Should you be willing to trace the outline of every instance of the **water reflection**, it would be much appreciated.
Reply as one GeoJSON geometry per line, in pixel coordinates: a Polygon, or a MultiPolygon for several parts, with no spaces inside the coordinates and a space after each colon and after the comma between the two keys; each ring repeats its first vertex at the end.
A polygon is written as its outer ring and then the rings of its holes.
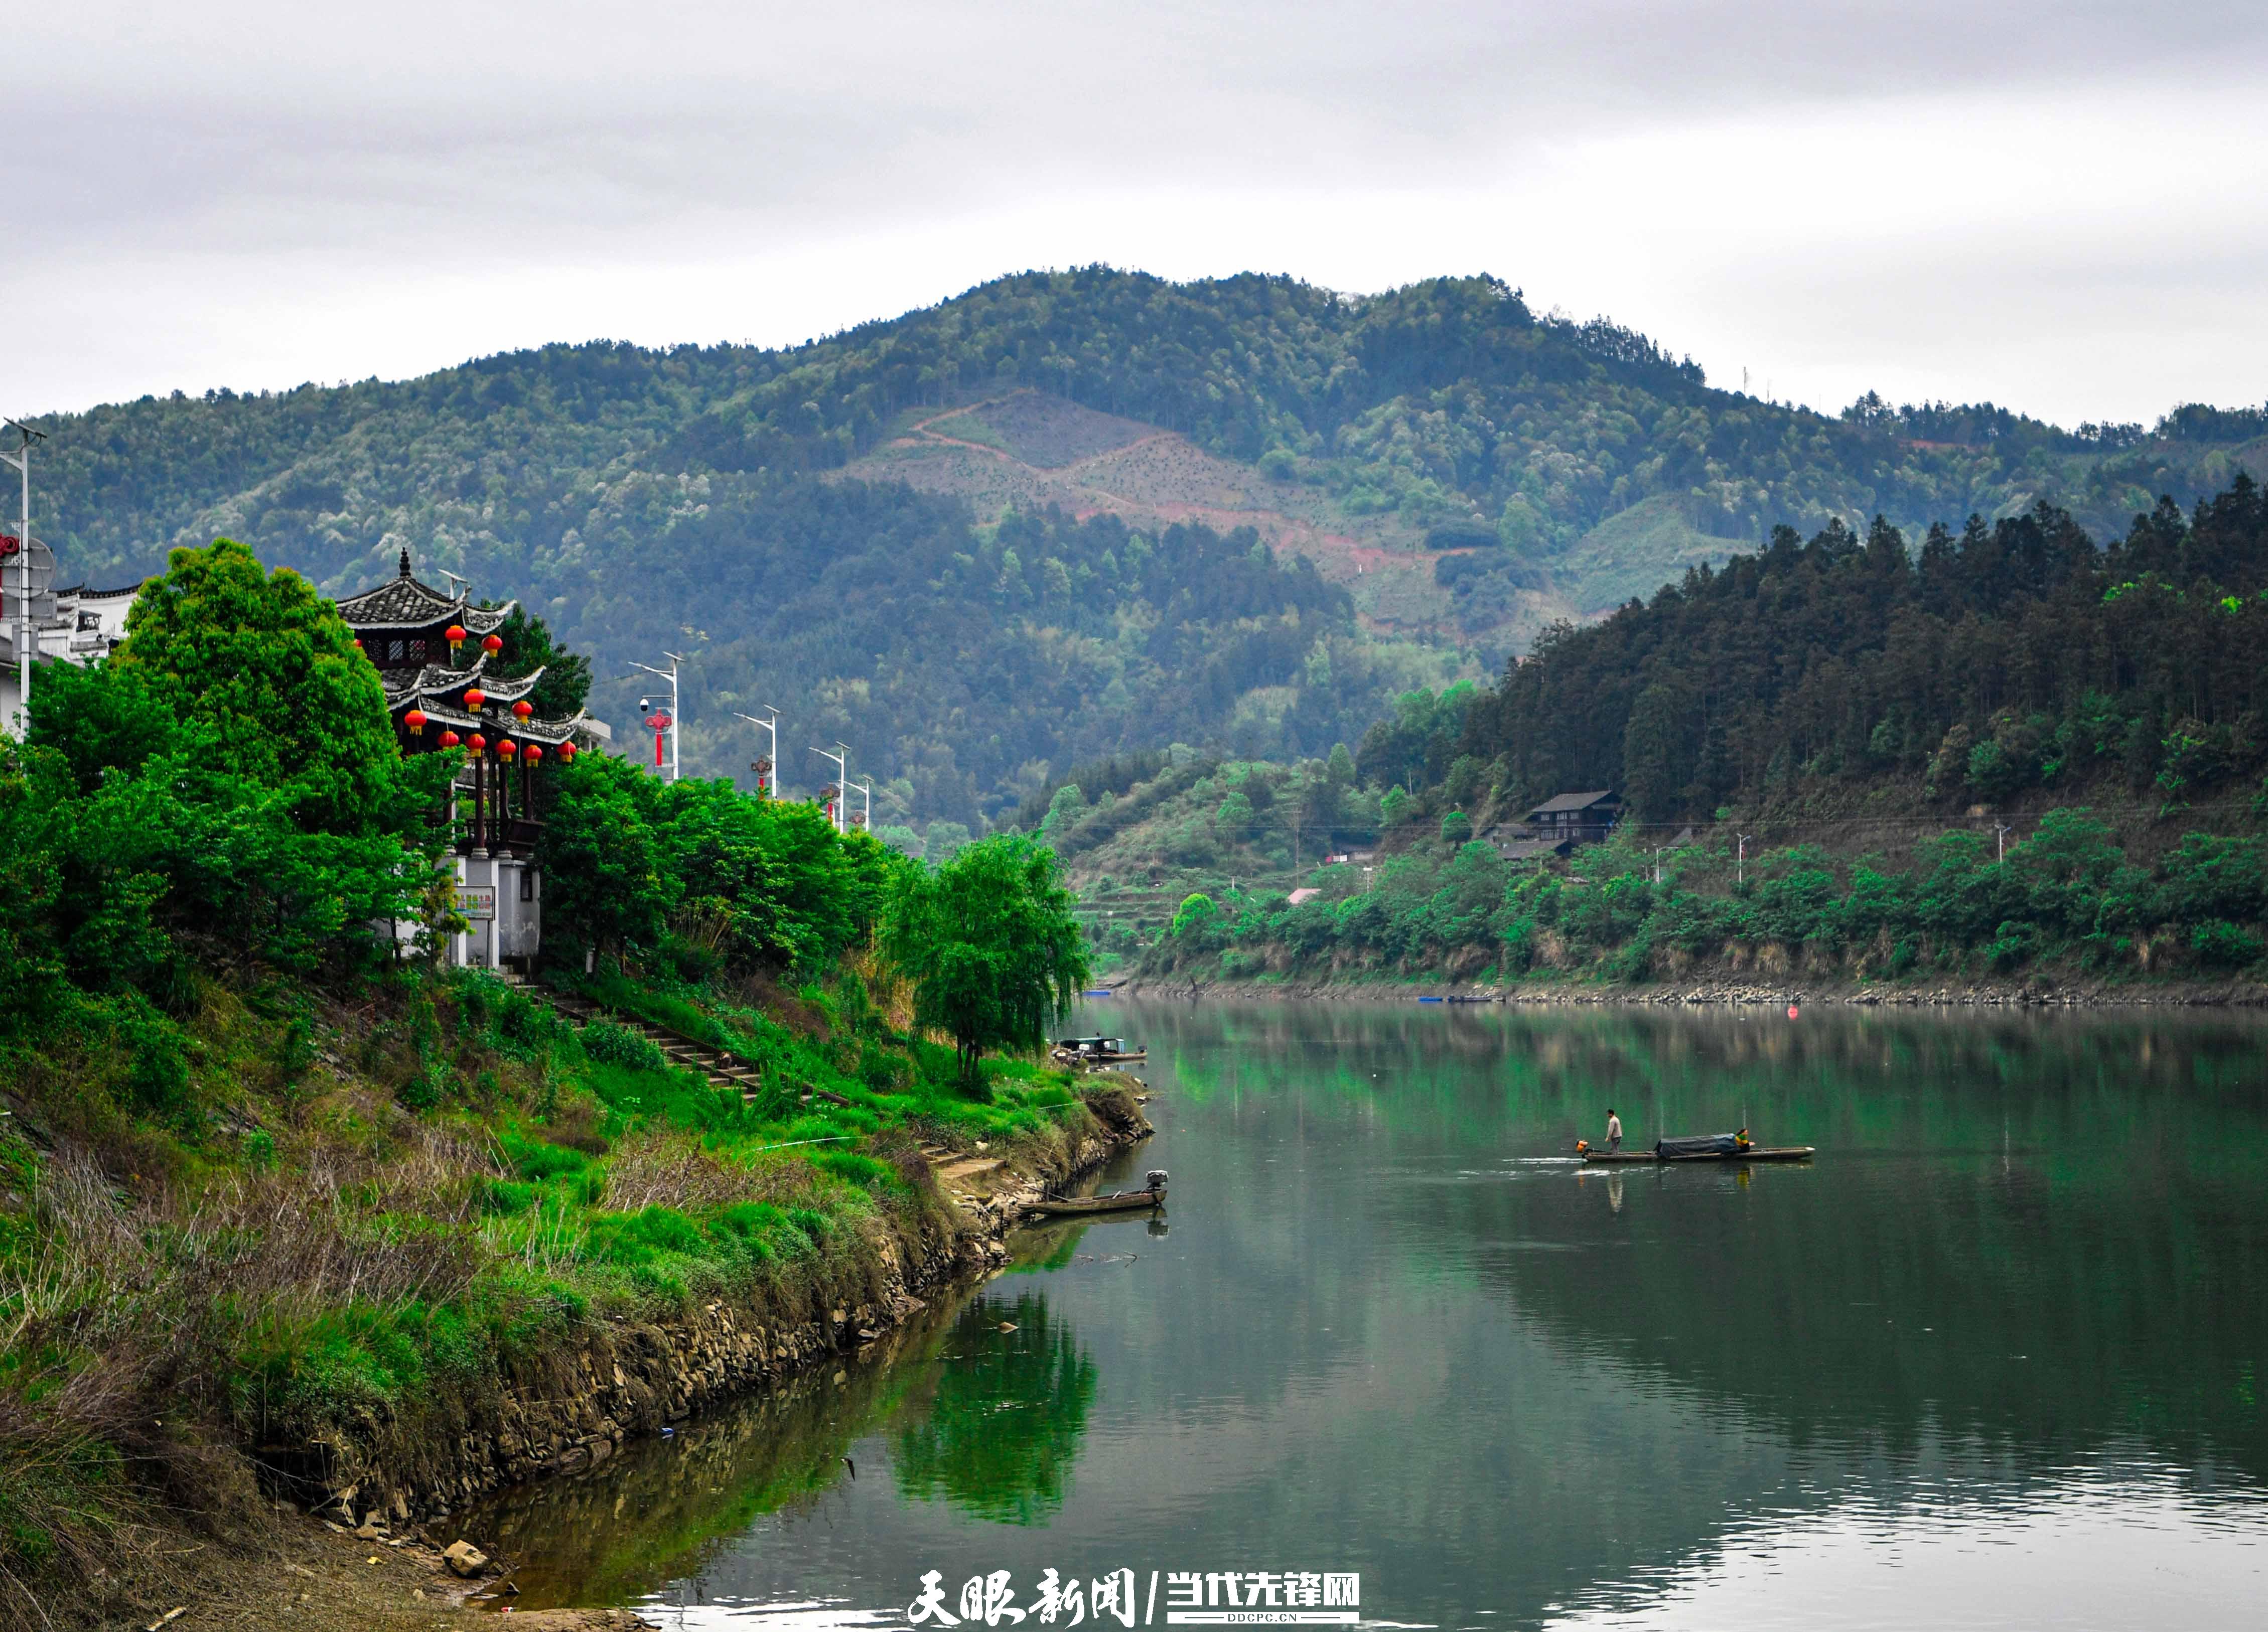
{"type": "MultiPolygon", "coordinates": [[[[522,1605],[629,1602],[674,1578],[700,1575],[723,1543],[768,1515],[816,1516],[826,1498],[854,1484],[860,1460],[849,1453],[870,1435],[887,1436],[890,1457],[865,1459],[868,1481],[887,1476],[907,1500],[941,1502],[968,1516],[1010,1525],[1040,1523],[1060,1505],[1096,1388],[1096,1366],[1038,1290],[1005,1296],[966,1289],[922,1311],[896,1333],[841,1362],[659,1437],[633,1444],[601,1469],[511,1490],[463,1520],[464,1532],[515,1563],[522,1605]]],[[[1068,1263],[1084,1227],[1019,1243],[1043,1255],[1027,1265],[1038,1268],[1058,1252],[1068,1263]]]]}
{"type": "Polygon", "coordinates": [[[1159,1140],[1130,1164],[1174,1169],[1174,1221],[1078,1222],[1020,1234],[1008,1274],[899,1339],[888,1357],[799,1395],[708,1469],[698,1430],[554,1495],[504,1551],[583,1550],[549,1590],[579,1602],[622,1601],[666,1580],[667,1601],[811,1626],[902,1625],[917,1573],[1110,1569],[1359,1569],[1373,1619],[1461,1627],[2095,1622],[2124,1578],[2161,1581],[2190,1625],[2227,1624],[2267,1550],[2268,1429],[2258,1404],[2268,1316],[2268,1030],[2235,1018],[1700,1015],[1208,1005],[1145,1009],[1159,1140]],[[1818,1145],[1812,1167],[1579,1170],[1565,1151],[1615,1104],[1634,1140],[1749,1125],[1763,1141],[1818,1145]]]}
{"type": "MultiPolygon", "coordinates": [[[[1045,1296],[1028,1290],[1012,1298],[988,1297],[971,1303],[954,1324],[949,1339],[961,1362],[934,1370],[932,1389],[894,1436],[892,1470],[899,1490],[909,1498],[946,1502],[964,1513],[997,1523],[1030,1525],[1042,1522],[1059,1507],[1096,1390],[1095,1365],[1064,1324],[1051,1318],[1045,1296]]],[[[1079,1232],[1067,1232],[1064,1252],[1076,1245],[1079,1232]]]]}

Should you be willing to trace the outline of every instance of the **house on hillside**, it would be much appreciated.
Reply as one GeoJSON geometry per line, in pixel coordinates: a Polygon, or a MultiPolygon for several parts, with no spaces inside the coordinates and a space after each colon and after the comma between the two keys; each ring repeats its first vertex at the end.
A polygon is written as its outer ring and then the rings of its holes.
{"type": "Polygon", "coordinates": [[[1570,847],[1604,840],[1621,819],[1624,806],[1618,794],[1609,790],[1560,794],[1529,811],[1527,821],[1540,837],[1570,847]]]}
{"type": "Polygon", "coordinates": [[[1536,862],[1547,857],[1565,854],[1573,846],[1569,838],[1548,837],[1525,823],[1498,823],[1479,836],[1505,860],[1515,863],[1536,862]]]}

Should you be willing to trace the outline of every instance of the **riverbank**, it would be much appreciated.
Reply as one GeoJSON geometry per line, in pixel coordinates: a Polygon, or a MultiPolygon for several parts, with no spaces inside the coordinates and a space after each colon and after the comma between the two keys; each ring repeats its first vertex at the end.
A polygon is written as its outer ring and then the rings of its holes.
{"type": "MultiPolygon", "coordinates": [[[[391,1461],[377,1460],[369,1447],[338,1444],[327,1448],[350,1479],[300,1506],[279,1499],[256,1521],[219,1539],[156,1519],[143,1544],[194,1561],[167,1584],[180,1623],[272,1632],[313,1623],[410,1632],[465,1624],[465,1612],[512,1606],[513,1559],[490,1553],[467,1576],[452,1568],[446,1554],[461,1540],[452,1518],[466,1503],[508,1487],[599,1467],[630,1440],[672,1431],[696,1414],[776,1386],[843,1382],[844,1368],[877,1363],[908,1318],[956,1284],[992,1273],[1008,1255],[1002,1239],[1047,1189],[1074,1181],[1151,1135],[1130,1077],[1101,1073],[1081,1086],[1096,1126],[1056,1160],[944,1163],[922,1175],[957,1227],[927,1241],[895,1235],[876,1244],[891,1273],[876,1298],[789,1326],[768,1326],[759,1307],[716,1301],[670,1318],[594,1328],[501,1395],[480,1422],[447,1444],[388,1443],[391,1461]]],[[[516,1609],[512,1625],[537,1632],[628,1632],[657,1625],[624,1609],[516,1609]]],[[[161,1613],[138,1608],[99,1624],[145,1627],[161,1613]]]]}
{"type": "Polygon", "coordinates": [[[2268,986],[2251,981],[2132,983],[2029,978],[1997,982],[1841,983],[1827,981],[1683,980],[1633,985],[1604,981],[1524,981],[1510,986],[1466,982],[1306,980],[1298,978],[1226,981],[1134,978],[1111,988],[1127,996],[1230,1001],[1418,1001],[1548,1006],[1838,1006],[1918,1008],[2268,1008],[2268,986]]]}
{"type": "Polygon", "coordinates": [[[466,1504],[506,1486],[603,1464],[628,1440],[663,1431],[704,1408],[827,1363],[879,1339],[923,1306],[923,1297],[959,1276],[982,1273],[1007,1256],[1000,1238],[1049,1188],[1070,1183],[1150,1134],[1130,1080],[1115,1074],[1090,1078],[1079,1088],[1087,1125],[1066,1129],[1060,1143],[990,1156],[982,1142],[969,1154],[924,1151],[908,1178],[934,1207],[882,1220],[858,1248],[868,1296],[821,1304],[800,1318],[783,1318],[775,1287],[762,1282],[641,1319],[614,1318],[593,1323],[515,1370],[502,1391],[458,1418],[446,1436],[340,1435],[262,1461],[272,1479],[300,1497],[307,1510],[382,1537],[398,1527],[438,1525],[466,1504]]]}
{"type": "Polygon", "coordinates": [[[107,1012],[53,1027],[40,1048],[11,1052],[0,1079],[0,1299],[14,1326],[0,1402],[0,1626],[144,1625],[172,1608],[239,1595],[233,1574],[284,1556],[276,1526],[329,1523],[380,1558],[435,1542],[468,1501],[514,1482],[589,1468],[712,1403],[856,1353],[946,1281],[998,1262],[1000,1236],[1042,1186],[1065,1182],[1147,1134],[1130,1079],[1083,1078],[1019,1059],[986,1060],[981,1092],[965,1092],[952,1052],[894,1026],[859,981],[748,996],[619,984],[608,999],[622,1019],[575,1027],[535,993],[475,976],[408,971],[338,991],[200,978],[182,1009],[178,1053],[158,1054],[172,1033],[120,1035],[107,1012]]]}

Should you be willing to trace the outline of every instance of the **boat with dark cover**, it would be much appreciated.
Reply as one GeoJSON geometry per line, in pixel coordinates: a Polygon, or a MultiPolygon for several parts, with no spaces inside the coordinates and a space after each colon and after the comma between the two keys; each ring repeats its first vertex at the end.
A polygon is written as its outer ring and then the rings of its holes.
{"type": "Polygon", "coordinates": [[[1795,1162],[1809,1160],[1816,1152],[1814,1147],[1763,1147],[1744,1141],[1738,1134],[1675,1137],[1660,1139],[1652,1149],[1606,1151],[1595,1148],[1579,1140],[1576,1152],[1586,1164],[1619,1164],[1690,1162],[1795,1162]]]}

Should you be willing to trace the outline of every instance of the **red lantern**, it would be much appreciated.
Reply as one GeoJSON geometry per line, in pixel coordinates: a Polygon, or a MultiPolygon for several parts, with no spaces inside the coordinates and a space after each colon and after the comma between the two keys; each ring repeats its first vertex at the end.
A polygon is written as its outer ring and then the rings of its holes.
{"type": "Polygon", "coordinates": [[[364,650],[363,643],[358,639],[352,641],[352,648],[359,652],[364,650]]]}
{"type": "Polygon", "coordinates": [[[525,721],[532,716],[534,711],[531,704],[523,699],[512,704],[512,712],[516,719],[525,721]]]}
{"type": "Polygon", "coordinates": [[[562,764],[571,764],[575,758],[578,750],[573,742],[570,742],[562,745],[557,751],[562,764]]]}
{"type": "Polygon", "coordinates": [[[497,750],[500,758],[509,761],[514,757],[518,748],[510,739],[504,739],[498,742],[497,750]]]}
{"type": "Polygon", "coordinates": [[[492,655],[500,652],[504,644],[500,636],[491,633],[484,639],[482,644],[483,651],[492,655]]]}
{"type": "Polygon", "coordinates": [[[464,695],[464,705],[468,711],[478,712],[485,702],[485,694],[477,687],[468,689],[464,695]]]}
{"type": "Polygon", "coordinates": [[[543,751],[539,745],[530,744],[522,750],[522,759],[531,764],[539,764],[543,757],[543,751]]]}
{"type": "Polygon", "coordinates": [[[412,736],[421,735],[428,717],[422,710],[413,708],[404,715],[404,723],[412,736]]]}
{"type": "Polygon", "coordinates": [[[453,654],[457,652],[467,637],[467,631],[460,624],[451,624],[444,633],[453,654]]]}
{"type": "Polygon", "coordinates": [[[476,755],[485,750],[488,745],[483,736],[476,733],[468,739],[467,745],[473,753],[476,755]]]}
{"type": "Polygon", "coordinates": [[[445,749],[452,749],[460,745],[460,738],[453,730],[444,730],[438,739],[438,745],[445,749]]]}

